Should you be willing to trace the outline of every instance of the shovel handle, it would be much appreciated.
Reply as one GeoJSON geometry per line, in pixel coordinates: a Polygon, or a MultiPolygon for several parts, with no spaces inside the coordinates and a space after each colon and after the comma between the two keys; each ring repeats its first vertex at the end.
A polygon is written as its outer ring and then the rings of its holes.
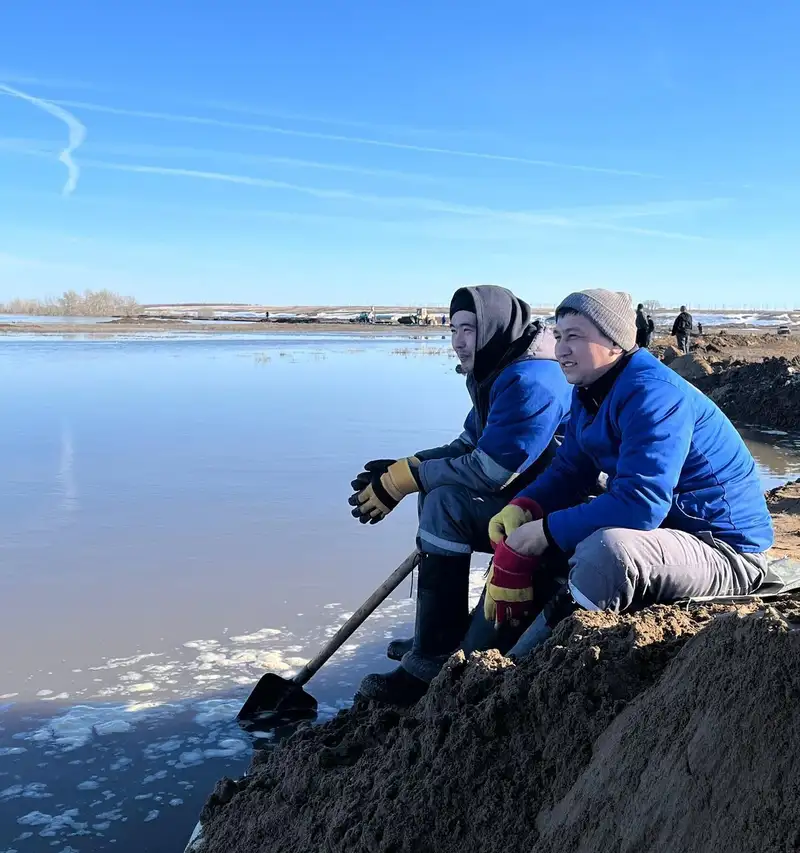
{"type": "Polygon", "coordinates": [[[399,585],[413,570],[418,560],[419,552],[415,549],[353,614],[339,629],[333,637],[314,658],[305,665],[291,680],[296,684],[300,686],[304,685],[350,637],[375,610],[399,585]]]}

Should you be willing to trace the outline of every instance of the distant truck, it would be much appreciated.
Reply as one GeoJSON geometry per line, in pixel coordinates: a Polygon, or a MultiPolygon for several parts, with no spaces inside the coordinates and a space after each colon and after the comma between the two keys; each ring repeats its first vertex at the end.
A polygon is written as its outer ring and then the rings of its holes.
{"type": "Polygon", "coordinates": [[[404,315],[399,317],[397,322],[403,325],[422,325],[427,326],[436,324],[437,320],[433,314],[429,314],[427,308],[420,308],[412,315],[404,315]]]}

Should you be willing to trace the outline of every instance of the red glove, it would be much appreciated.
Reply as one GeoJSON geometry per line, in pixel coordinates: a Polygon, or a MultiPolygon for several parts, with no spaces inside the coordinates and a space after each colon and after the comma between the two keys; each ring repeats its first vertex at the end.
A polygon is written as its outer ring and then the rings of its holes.
{"type": "Polygon", "coordinates": [[[495,552],[486,585],[484,601],[484,614],[487,621],[494,621],[497,627],[506,622],[514,626],[519,624],[531,613],[533,605],[532,577],[539,565],[540,558],[524,556],[512,550],[503,540],[495,546],[495,552]]]}

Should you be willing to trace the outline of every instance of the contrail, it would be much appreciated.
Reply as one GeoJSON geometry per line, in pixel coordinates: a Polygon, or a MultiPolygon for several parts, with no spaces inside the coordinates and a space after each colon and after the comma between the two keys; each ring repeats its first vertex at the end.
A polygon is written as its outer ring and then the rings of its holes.
{"type": "Polygon", "coordinates": [[[703,238],[684,233],[642,228],[589,219],[574,218],[557,211],[540,213],[525,211],[514,211],[458,204],[429,198],[384,196],[365,193],[357,193],[346,190],[326,189],[263,178],[226,173],[138,164],[125,164],[89,159],[84,159],[84,166],[117,171],[189,178],[296,192],[319,198],[338,200],[347,200],[398,207],[411,207],[439,213],[447,213],[477,218],[484,217],[509,221],[525,225],[598,229],[672,239],[696,241],[703,238]]]}
{"type": "Polygon", "coordinates": [[[28,94],[4,84],[0,83],[0,91],[8,95],[19,98],[28,102],[61,120],[68,126],[68,144],[61,152],[58,159],[65,165],[68,171],[68,177],[63,189],[63,195],[69,195],[76,189],[81,170],[71,156],[86,138],[86,127],[71,113],[54,103],[28,94]]]}
{"type": "Polygon", "coordinates": [[[219,127],[297,137],[402,150],[464,158],[514,163],[523,165],[573,171],[662,180],[664,175],[631,170],[578,164],[477,151],[421,145],[363,137],[293,129],[272,125],[245,123],[204,117],[112,107],[93,103],[65,100],[57,100],[59,104],[77,109],[130,117],[219,127]]]}

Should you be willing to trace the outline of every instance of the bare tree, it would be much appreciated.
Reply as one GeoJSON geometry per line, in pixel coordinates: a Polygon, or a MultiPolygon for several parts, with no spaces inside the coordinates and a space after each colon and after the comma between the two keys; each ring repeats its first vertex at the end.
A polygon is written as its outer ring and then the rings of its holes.
{"type": "Polygon", "coordinates": [[[49,297],[42,300],[34,299],[14,299],[7,303],[0,305],[0,313],[13,314],[57,316],[133,316],[140,313],[141,309],[135,298],[118,294],[107,289],[92,291],[87,289],[81,294],[73,290],[66,291],[56,299],[49,297]]]}

